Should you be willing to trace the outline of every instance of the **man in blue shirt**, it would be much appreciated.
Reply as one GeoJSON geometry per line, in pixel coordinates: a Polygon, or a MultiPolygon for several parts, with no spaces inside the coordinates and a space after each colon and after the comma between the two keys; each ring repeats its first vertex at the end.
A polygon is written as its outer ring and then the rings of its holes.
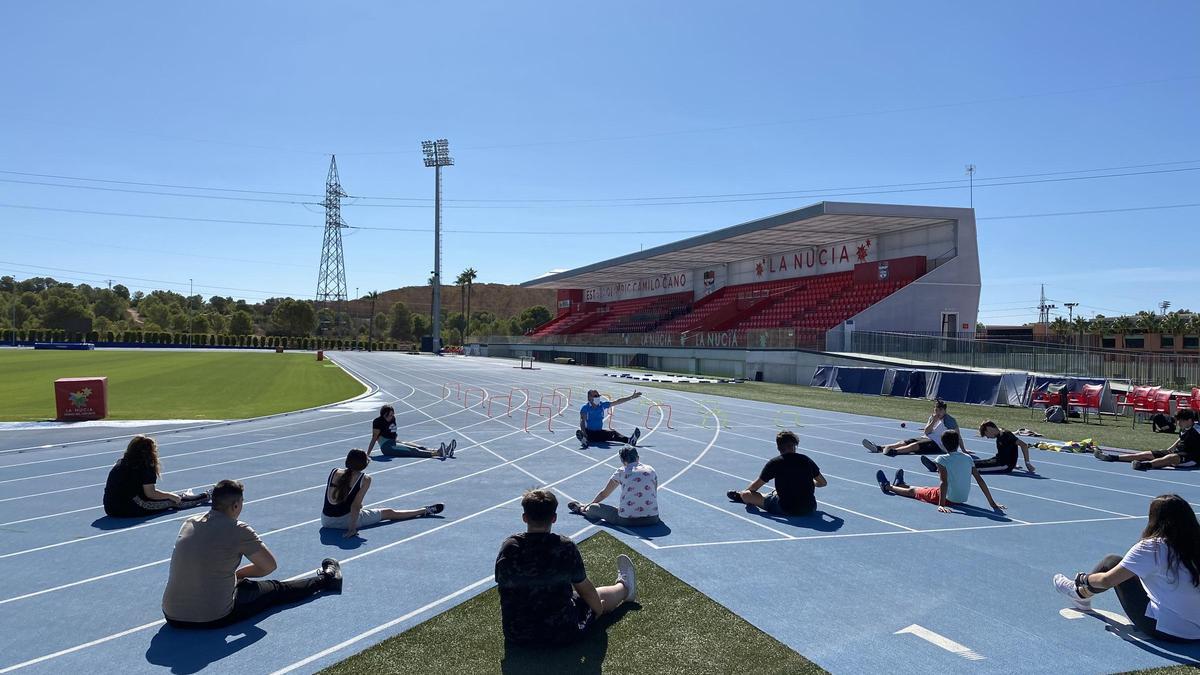
{"type": "Polygon", "coordinates": [[[580,410],[580,428],[576,432],[576,436],[580,443],[582,448],[586,449],[589,443],[600,442],[617,442],[634,446],[641,434],[640,428],[635,428],[633,433],[629,438],[611,429],[603,429],[605,413],[612,407],[640,397],[642,393],[636,391],[629,396],[610,401],[602,401],[598,390],[588,390],[588,402],[583,405],[580,410]]]}
{"type": "Polygon", "coordinates": [[[917,500],[936,505],[939,512],[950,513],[950,505],[965,504],[970,493],[970,481],[973,476],[992,509],[998,513],[1002,513],[1005,507],[994,500],[985,482],[970,456],[958,450],[960,441],[958,430],[944,432],[943,437],[949,452],[934,459],[939,476],[939,487],[911,487],[904,480],[903,470],[898,470],[893,481],[889,482],[881,469],[877,472],[876,477],[881,489],[884,493],[913,498],[917,500]]]}

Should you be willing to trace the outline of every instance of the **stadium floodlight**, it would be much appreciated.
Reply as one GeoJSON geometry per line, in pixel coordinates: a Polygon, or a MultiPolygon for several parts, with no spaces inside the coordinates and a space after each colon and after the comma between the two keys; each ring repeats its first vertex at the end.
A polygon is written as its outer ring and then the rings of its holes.
{"type": "Polygon", "coordinates": [[[435,205],[434,223],[435,227],[434,246],[433,294],[431,310],[432,348],[433,353],[440,354],[441,309],[440,254],[440,225],[441,191],[440,172],[442,167],[454,165],[453,159],[449,154],[447,138],[434,141],[422,141],[421,145],[424,156],[424,165],[435,169],[435,205]]]}

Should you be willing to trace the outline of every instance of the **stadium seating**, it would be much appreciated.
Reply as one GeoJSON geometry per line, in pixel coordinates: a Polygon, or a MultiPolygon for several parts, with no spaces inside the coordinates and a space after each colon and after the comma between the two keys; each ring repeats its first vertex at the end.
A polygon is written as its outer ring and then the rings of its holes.
{"type": "Polygon", "coordinates": [[[854,316],[906,285],[908,280],[856,281],[851,271],[823,275],[727,286],[694,303],[690,292],[604,303],[586,303],[580,311],[558,317],[536,328],[530,335],[537,337],[572,334],[630,333],[657,331],[673,333],[735,329],[793,328],[806,333],[819,334],[854,316]]]}

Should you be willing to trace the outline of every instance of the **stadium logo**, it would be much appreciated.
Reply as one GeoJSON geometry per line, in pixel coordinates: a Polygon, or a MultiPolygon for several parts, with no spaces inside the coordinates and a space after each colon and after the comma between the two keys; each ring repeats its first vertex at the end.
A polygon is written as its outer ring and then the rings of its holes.
{"type": "Polygon", "coordinates": [[[715,284],[715,271],[710,270],[704,272],[703,277],[703,285],[706,287],[710,287],[715,284]]]}
{"type": "Polygon", "coordinates": [[[72,406],[76,408],[82,408],[86,406],[89,399],[93,393],[91,388],[84,388],[80,390],[69,394],[68,398],[72,406]]]}
{"type": "Polygon", "coordinates": [[[856,255],[858,262],[862,263],[867,261],[871,244],[871,240],[867,239],[864,244],[857,245],[856,255]]]}

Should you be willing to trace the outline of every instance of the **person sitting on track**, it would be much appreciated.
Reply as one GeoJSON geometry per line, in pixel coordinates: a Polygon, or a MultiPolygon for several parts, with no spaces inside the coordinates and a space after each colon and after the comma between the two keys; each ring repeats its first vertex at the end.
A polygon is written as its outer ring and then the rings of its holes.
{"type": "MultiPolygon", "coordinates": [[[[974,459],[974,466],[981,473],[1011,473],[1017,465],[1020,453],[1023,457],[1026,471],[1030,473],[1035,473],[1034,467],[1030,460],[1029,451],[1029,445],[1011,432],[998,427],[995,422],[989,420],[982,423],[979,428],[979,436],[995,440],[997,451],[995,456],[983,459],[974,459]]],[[[937,464],[926,456],[922,455],[920,459],[922,463],[929,471],[937,472],[937,464]]]]}
{"type": "Polygon", "coordinates": [[[615,471],[605,487],[594,498],[592,503],[584,505],[574,501],[568,503],[568,510],[592,520],[602,520],[615,525],[633,527],[654,525],[660,523],[657,496],[658,478],[653,467],[640,462],[636,447],[626,445],[621,448],[619,456],[623,466],[615,471]],[[622,488],[618,507],[601,503],[618,487],[622,488]]]}
{"type": "Polygon", "coordinates": [[[441,443],[438,449],[434,450],[411,441],[398,441],[397,428],[394,409],[392,405],[383,405],[380,410],[380,415],[372,423],[372,437],[365,452],[369,455],[378,441],[382,455],[390,457],[418,457],[422,458],[435,457],[440,459],[453,458],[457,443],[457,439],[452,439],[449,444],[441,443]]]}
{"type": "Polygon", "coordinates": [[[236,480],[221,480],[212,490],[212,510],[185,520],[179,532],[171,558],[168,580],[162,598],[162,610],[168,624],[180,628],[212,628],[225,626],[256,615],[274,606],[292,603],[322,592],[340,592],[342,587],[340,563],[331,558],[324,559],[317,573],[303,578],[285,581],[254,579],[271,574],[277,567],[276,559],[249,525],[238,520],[243,508],[244,486],[236,480]],[[243,556],[251,562],[239,567],[243,556]]]}
{"type": "Polygon", "coordinates": [[[1058,573],[1052,578],[1056,590],[1069,598],[1077,609],[1084,612],[1091,611],[1092,596],[1113,588],[1123,611],[1136,628],[1149,637],[1172,642],[1200,642],[1200,527],[1195,513],[1187,501],[1175,494],[1165,494],[1154,499],[1150,504],[1147,523],[1138,542],[1122,558],[1112,554],[1104,558],[1090,573],[1080,572],[1072,579],[1058,573]]]}
{"type": "Polygon", "coordinates": [[[444,504],[437,503],[415,510],[367,509],[361,508],[364,498],[370,487],[372,478],[364,472],[370,461],[368,454],[361,449],[355,448],[349,451],[345,460],[345,468],[332,470],[327,482],[321,520],[322,527],[346,530],[344,537],[351,538],[357,535],[359,528],[374,525],[383,520],[404,520],[438,514],[444,510],[444,504]]]}
{"type": "Polygon", "coordinates": [[[551,490],[535,489],[523,493],[521,504],[528,531],[510,536],[503,542],[496,560],[494,574],[499,591],[503,632],[507,642],[520,645],[565,644],[579,639],[598,616],[612,612],[625,602],[634,601],[637,591],[635,570],[629,557],[623,554],[617,557],[617,581],[612,585],[596,588],[588,578],[581,555],[572,539],[550,532],[556,519],[557,499],[551,490]]]}
{"type": "Polygon", "coordinates": [[[580,428],[575,433],[583,449],[587,448],[589,443],[604,442],[616,442],[636,446],[637,441],[641,434],[640,428],[635,427],[632,435],[627,437],[611,429],[604,429],[604,415],[613,406],[619,405],[642,396],[641,392],[636,391],[629,396],[610,401],[603,401],[598,391],[593,389],[588,391],[588,402],[583,405],[580,410],[580,428]]]}
{"type": "Polygon", "coordinates": [[[827,483],[818,466],[807,456],[797,452],[799,437],[793,431],[782,431],[777,434],[776,441],[779,456],[773,458],[764,465],[758,478],[743,491],[728,490],[727,497],[732,501],[749,505],[777,515],[790,516],[806,515],[816,510],[815,488],[825,487],[827,483]],[[775,480],[775,490],[765,496],[757,491],[771,480],[775,480]]]}
{"type": "Polygon", "coordinates": [[[1197,413],[1189,409],[1183,409],[1176,412],[1174,417],[1180,430],[1178,440],[1166,449],[1124,454],[1107,453],[1098,448],[1093,452],[1095,457],[1104,461],[1117,461],[1132,462],[1132,469],[1143,470],[1173,467],[1192,467],[1200,463],[1200,430],[1196,428],[1197,413]]]}
{"type": "MultiPolygon", "coordinates": [[[[959,427],[955,418],[947,413],[947,407],[944,401],[937,398],[933,414],[929,418],[923,430],[924,437],[918,438],[912,438],[886,445],[880,446],[867,439],[863,439],[862,443],[867,450],[874,453],[882,452],[888,456],[894,456],[898,454],[939,454],[953,451],[943,440],[944,433],[951,430],[958,431],[959,427]]],[[[958,446],[966,453],[965,444],[958,446]]],[[[958,442],[962,443],[961,435],[958,442]]]]}
{"type": "Polygon", "coordinates": [[[939,512],[949,513],[951,505],[964,504],[970,495],[970,479],[974,478],[994,511],[1002,513],[1005,507],[994,500],[985,482],[971,457],[958,449],[961,443],[958,430],[948,430],[941,437],[948,447],[954,450],[933,460],[938,470],[940,485],[936,487],[912,487],[905,482],[903,469],[897,470],[893,481],[889,482],[882,469],[877,472],[876,477],[882,491],[886,494],[894,494],[937,505],[939,512]]]}
{"type": "Polygon", "coordinates": [[[156,484],[161,474],[161,466],[155,439],[139,434],[131,439],[122,457],[117,461],[108,474],[103,495],[103,506],[106,514],[115,517],[136,517],[156,514],[169,510],[191,508],[206,504],[210,498],[207,492],[196,495],[184,492],[168,492],[157,489],[156,484]]]}

